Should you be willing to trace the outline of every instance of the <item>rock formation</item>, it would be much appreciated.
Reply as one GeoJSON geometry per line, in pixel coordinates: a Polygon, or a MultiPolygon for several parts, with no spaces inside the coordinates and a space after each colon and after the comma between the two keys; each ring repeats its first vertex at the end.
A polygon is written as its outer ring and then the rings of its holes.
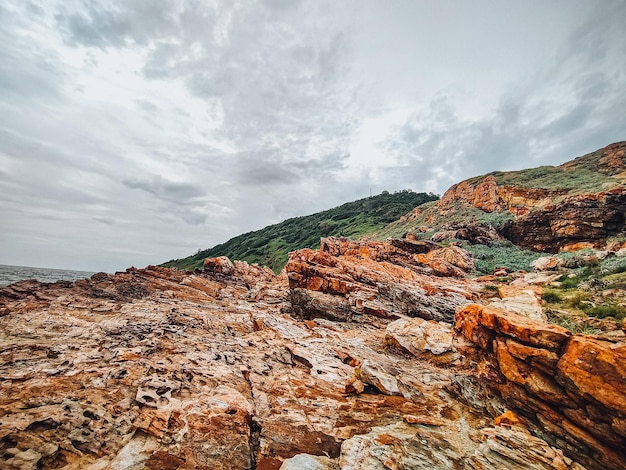
{"type": "Polygon", "coordinates": [[[436,230],[432,240],[438,241],[448,238],[457,238],[480,243],[487,243],[494,238],[490,225],[494,222],[500,235],[517,245],[537,251],[556,253],[560,250],[582,243],[592,246],[603,246],[609,237],[626,233],[626,142],[617,142],[590,154],[575,159],[557,167],[542,167],[514,172],[497,172],[463,181],[448,189],[437,204],[425,209],[417,208],[413,214],[404,220],[412,230],[425,232],[436,230]],[[451,218],[458,222],[450,226],[451,218]]]}
{"type": "Polygon", "coordinates": [[[323,239],[321,249],[292,252],[286,271],[276,277],[269,269],[221,258],[207,260],[203,272],[190,273],[164,268],[131,269],[114,275],[99,273],[86,280],[51,284],[24,281],[0,290],[0,467],[10,469],[64,468],[69,469],[409,469],[536,469],[625,468],[625,344],[571,334],[564,329],[512,313],[479,305],[484,285],[462,276],[472,263],[463,249],[404,239],[380,242],[323,239]]]}

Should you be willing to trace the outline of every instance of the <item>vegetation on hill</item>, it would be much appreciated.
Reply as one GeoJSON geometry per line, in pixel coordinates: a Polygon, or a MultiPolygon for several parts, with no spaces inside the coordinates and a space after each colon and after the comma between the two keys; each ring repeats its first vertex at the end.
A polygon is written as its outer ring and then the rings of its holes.
{"type": "Polygon", "coordinates": [[[468,183],[473,186],[483,180],[488,176],[493,176],[499,186],[513,186],[561,191],[570,195],[588,192],[598,192],[624,183],[624,175],[619,173],[619,167],[612,168],[602,161],[606,150],[604,148],[577,158],[559,166],[542,166],[523,170],[502,172],[498,171],[468,179],[468,183]]]}
{"type": "Polygon", "coordinates": [[[227,256],[233,260],[241,260],[268,266],[277,273],[287,262],[289,252],[298,249],[319,247],[320,237],[341,236],[356,238],[373,232],[398,219],[416,207],[426,202],[437,200],[438,196],[431,193],[416,193],[410,190],[404,190],[394,193],[384,192],[379,195],[347,203],[338,207],[307,216],[292,218],[259,230],[240,235],[212,248],[200,251],[194,255],[184,258],[169,261],[162,266],[191,270],[202,267],[203,261],[207,257],[227,256]]]}

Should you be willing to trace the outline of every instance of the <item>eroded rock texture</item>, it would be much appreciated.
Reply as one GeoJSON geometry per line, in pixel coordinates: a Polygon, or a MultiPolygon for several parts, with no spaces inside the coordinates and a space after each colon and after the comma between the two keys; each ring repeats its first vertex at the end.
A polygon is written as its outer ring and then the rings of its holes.
{"type": "Polygon", "coordinates": [[[537,433],[589,468],[621,469],[626,467],[626,343],[596,337],[573,335],[561,327],[539,323],[517,314],[479,305],[470,305],[458,312],[456,327],[462,335],[480,348],[482,359],[479,366],[480,374],[491,389],[496,389],[506,404],[533,422],[537,433]]]}
{"type": "Polygon", "coordinates": [[[319,251],[303,250],[293,253],[286,272],[276,277],[270,270],[220,258],[207,261],[204,272],[192,273],[153,267],[109,275],[100,273],[85,281],[45,285],[28,280],[0,290],[0,468],[14,469],[253,469],[304,468],[321,469],[554,468],[558,469],[613,468],[623,459],[624,421],[623,347],[597,339],[571,336],[559,328],[540,325],[535,321],[471,305],[483,286],[458,275],[469,267],[464,251],[404,240],[381,243],[328,239],[319,251]],[[462,334],[453,339],[452,314],[460,309],[457,328],[462,334]],[[509,412],[493,421],[509,408],[519,409],[519,419],[509,412]]]}

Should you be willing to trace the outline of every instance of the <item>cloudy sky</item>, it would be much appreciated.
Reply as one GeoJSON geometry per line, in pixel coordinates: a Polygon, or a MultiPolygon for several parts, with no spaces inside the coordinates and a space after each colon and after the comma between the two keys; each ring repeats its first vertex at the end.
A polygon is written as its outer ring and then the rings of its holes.
{"type": "Polygon", "coordinates": [[[492,171],[558,164],[626,137],[626,2],[622,0],[507,1],[391,0],[2,0],[0,10],[0,264],[112,271],[178,258],[289,217],[308,214],[386,190],[409,189],[441,193],[460,179],[492,171]]]}

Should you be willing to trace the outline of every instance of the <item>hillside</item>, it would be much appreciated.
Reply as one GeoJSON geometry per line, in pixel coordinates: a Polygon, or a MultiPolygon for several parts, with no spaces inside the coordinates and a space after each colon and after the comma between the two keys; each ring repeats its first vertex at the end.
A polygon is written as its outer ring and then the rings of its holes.
{"type": "Polygon", "coordinates": [[[310,215],[288,219],[280,223],[266,227],[260,230],[246,233],[233,238],[224,243],[182,259],[171,260],[163,264],[164,267],[176,267],[181,269],[192,270],[202,267],[203,260],[208,257],[226,256],[232,259],[268,266],[277,273],[286,264],[289,252],[298,249],[319,247],[320,237],[343,235],[347,237],[356,238],[380,229],[423,203],[436,200],[436,195],[403,190],[395,193],[384,192],[379,195],[347,203],[337,207],[310,215]]]}

